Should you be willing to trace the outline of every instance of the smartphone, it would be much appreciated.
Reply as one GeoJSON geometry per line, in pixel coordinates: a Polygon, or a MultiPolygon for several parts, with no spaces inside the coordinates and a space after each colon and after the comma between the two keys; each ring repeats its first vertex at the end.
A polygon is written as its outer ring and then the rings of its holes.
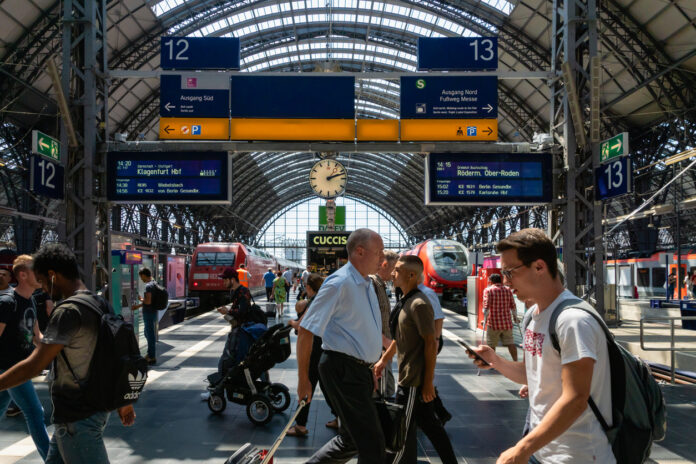
{"type": "Polygon", "coordinates": [[[457,341],[465,348],[467,352],[469,352],[475,356],[475,359],[480,360],[485,366],[489,366],[491,365],[487,362],[477,353],[465,342],[461,340],[457,341]]]}

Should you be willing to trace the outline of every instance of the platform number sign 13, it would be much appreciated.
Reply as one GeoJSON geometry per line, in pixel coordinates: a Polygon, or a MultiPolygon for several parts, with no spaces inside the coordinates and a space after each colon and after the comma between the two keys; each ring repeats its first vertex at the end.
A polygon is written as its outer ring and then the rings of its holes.
{"type": "Polygon", "coordinates": [[[597,191],[597,199],[602,200],[629,193],[631,186],[631,165],[629,157],[624,156],[602,165],[595,170],[595,180],[597,191]]]}
{"type": "Polygon", "coordinates": [[[35,193],[44,196],[56,199],[64,199],[64,168],[60,165],[40,156],[32,156],[30,167],[30,190],[35,193]]]}

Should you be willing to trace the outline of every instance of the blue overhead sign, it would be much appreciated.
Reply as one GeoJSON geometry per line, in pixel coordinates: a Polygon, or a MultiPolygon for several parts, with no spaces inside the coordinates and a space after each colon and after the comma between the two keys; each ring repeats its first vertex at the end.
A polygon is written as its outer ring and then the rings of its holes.
{"type": "Polygon", "coordinates": [[[426,160],[425,205],[517,205],[550,203],[552,196],[552,155],[545,153],[505,154],[497,153],[430,153],[426,160]]]}
{"type": "Polygon", "coordinates": [[[236,75],[231,77],[231,118],[272,118],[305,119],[354,119],[354,76],[248,76],[236,75]]]}
{"type": "Polygon", "coordinates": [[[452,37],[432,38],[418,37],[418,70],[494,70],[498,68],[498,44],[497,37],[452,37]]]}
{"type": "Polygon", "coordinates": [[[597,200],[603,200],[630,193],[631,189],[631,165],[629,156],[624,156],[606,163],[595,169],[595,179],[597,191],[597,200]]]}
{"type": "Polygon", "coordinates": [[[30,162],[30,191],[43,196],[56,199],[64,199],[64,167],[41,156],[32,156],[30,162]]]}
{"type": "Polygon", "coordinates": [[[401,81],[400,109],[401,119],[497,119],[498,112],[497,77],[481,76],[426,76],[420,77],[402,76],[401,81]]]}
{"type": "Polygon", "coordinates": [[[190,37],[161,37],[161,61],[160,65],[162,69],[200,70],[209,69],[240,69],[240,43],[239,38],[231,37],[204,37],[200,38],[190,37]]]}
{"type": "Polygon", "coordinates": [[[119,203],[201,204],[228,204],[231,200],[231,189],[229,183],[231,179],[231,166],[227,152],[110,152],[107,156],[107,200],[119,203]]]}
{"type": "Polygon", "coordinates": [[[160,76],[160,117],[192,117],[229,118],[229,80],[227,76],[221,73],[214,73],[219,75],[202,75],[198,73],[166,75],[160,76]]]}

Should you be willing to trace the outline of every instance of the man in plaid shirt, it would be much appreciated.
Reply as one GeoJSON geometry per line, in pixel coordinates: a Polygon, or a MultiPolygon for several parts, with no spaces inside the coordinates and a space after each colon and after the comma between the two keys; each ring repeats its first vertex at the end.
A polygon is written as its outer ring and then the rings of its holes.
{"type": "Polygon", "coordinates": [[[487,329],[487,344],[494,349],[498,345],[498,341],[502,339],[503,345],[507,346],[513,360],[517,362],[517,349],[513,339],[513,330],[512,318],[517,324],[519,322],[516,312],[516,306],[512,291],[508,288],[502,285],[502,277],[498,274],[493,274],[488,278],[489,286],[484,290],[483,297],[483,302],[484,316],[488,318],[487,329]]]}

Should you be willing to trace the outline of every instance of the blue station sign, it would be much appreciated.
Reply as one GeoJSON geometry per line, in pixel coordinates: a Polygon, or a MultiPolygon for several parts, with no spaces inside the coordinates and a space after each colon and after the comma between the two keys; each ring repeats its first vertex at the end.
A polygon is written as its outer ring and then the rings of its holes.
{"type": "Polygon", "coordinates": [[[198,73],[166,75],[160,76],[160,117],[174,117],[223,118],[229,118],[229,78],[225,75],[202,75],[198,73]]]}
{"type": "Polygon", "coordinates": [[[350,76],[246,76],[236,75],[231,77],[231,118],[340,119],[354,119],[354,77],[350,76]]]}
{"type": "Polygon", "coordinates": [[[107,200],[119,203],[201,204],[228,204],[231,200],[231,189],[229,185],[231,177],[231,166],[227,152],[112,152],[107,154],[107,200]]]}
{"type": "Polygon", "coordinates": [[[427,70],[494,70],[498,68],[498,37],[450,37],[432,38],[418,37],[418,55],[417,53],[418,70],[422,71],[427,70]]]}
{"type": "Polygon", "coordinates": [[[401,81],[400,110],[401,119],[497,119],[498,110],[497,76],[442,76],[420,77],[402,76],[401,81]]]}
{"type": "Polygon", "coordinates": [[[30,163],[30,191],[43,196],[56,199],[64,199],[64,167],[41,156],[31,156],[30,163]]]}
{"type": "Polygon", "coordinates": [[[624,156],[610,161],[595,169],[595,179],[597,191],[597,200],[603,200],[630,193],[631,189],[631,164],[629,156],[624,156]]]}
{"type": "Polygon", "coordinates": [[[239,38],[231,37],[204,37],[200,38],[190,37],[161,37],[161,61],[160,65],[162,69],[198,70],[213,69],[229,69],[238,70],[240,66],[240,43],[239,38]]]}
{"type": "Polygon", "coordinates": [[[426,157],[425,176],[425,205],[517,205],[542,204],[550,202],[552,197],[552,155],[545,153],[505,154],[495,153],[431,153],[426,157]]]}

